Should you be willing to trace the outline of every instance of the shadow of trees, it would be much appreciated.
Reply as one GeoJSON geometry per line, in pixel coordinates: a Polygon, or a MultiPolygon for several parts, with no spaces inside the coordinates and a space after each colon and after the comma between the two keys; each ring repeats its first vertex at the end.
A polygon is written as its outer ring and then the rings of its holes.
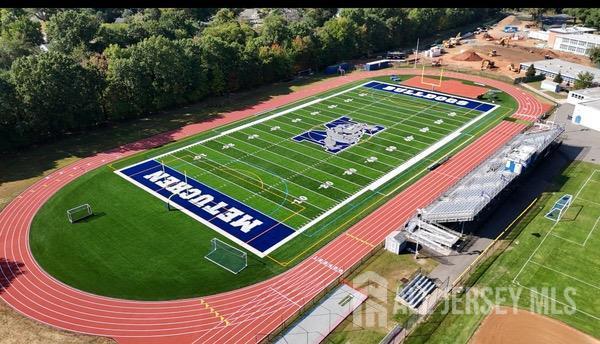
{"type": "Polygon", "coordinates": [[[24,264],[20,262],[11,261],[5,258],[0,258],[0,294],[12,284],[12,281],[20,275],[25,273],[22,269],[24,266],[24,264]]]}

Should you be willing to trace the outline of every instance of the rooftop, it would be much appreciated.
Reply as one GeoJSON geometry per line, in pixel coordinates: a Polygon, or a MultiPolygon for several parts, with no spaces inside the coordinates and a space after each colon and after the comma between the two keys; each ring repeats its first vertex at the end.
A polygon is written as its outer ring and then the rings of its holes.
{"type": "Polygon", "coordinates": [[[594,87],[592,88],[588,88],[584,89],[576,90],[571,91],[571,92],[584,96],[592,98],[596,98],[600,99],[600,87],[594,87]]]}
{"type": "Polygon", "coordinates": [[[586,101],[579,103],[580,104],[596,109],[600,110],[600,99],[596,99],[592,100],[586,101]]]}
{"type": "Polygon", "coordinates": [[[527,67],[533,63],[536,69],[543,70],[555,74],[559,72],[564,76],[575,79],[580,72],[588,72],[594,75],[594,83],[600,83],[600,69],[579,64],[559,59],[550,59],[548,60],[543,60],[526,62],[522,62],[521,65],[527,67]]]}
{"type": "Polygon", "coordinates": [[[556,36],[559,37],[573,39],[600,44],[600,35],[593,34],[587,33],[580,33],[575,36],[566,34],[560,34],[556,36]]]}
{"type": "Polygon", "coordinates": [[[591,28],[578,26],[574,27],[566,27],[562,26],[564,27],[555,28],[551,28],[547,31],[549,31],[561,34],[574,34],[589,33],[594,32],[597,30],[593,28],[591,28]]]}

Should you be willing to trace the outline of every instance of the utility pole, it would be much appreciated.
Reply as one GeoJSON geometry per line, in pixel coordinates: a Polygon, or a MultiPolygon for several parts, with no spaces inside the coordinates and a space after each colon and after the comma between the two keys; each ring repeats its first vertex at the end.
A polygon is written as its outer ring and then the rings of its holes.
{"type": "Polygon", "coordinates": [[[417,65],[418,56],[419,44],[419,39],[418,37],[417,42],[415,56],[414,68],[416,69],[417,65]]]}

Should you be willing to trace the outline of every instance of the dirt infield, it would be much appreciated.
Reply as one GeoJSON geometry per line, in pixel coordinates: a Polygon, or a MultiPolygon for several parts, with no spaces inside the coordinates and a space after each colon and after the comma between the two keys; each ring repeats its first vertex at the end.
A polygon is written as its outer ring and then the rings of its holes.
{"type": "Polygon", "coordinates": [[[515,344],[519,343],[536,344],[560,344],[565,343],[598,344],[600,341],[565,324],[557,320],[545,316],[522,310],[513,313],[512,308],[498,307],[504,314],[497,314],[498,312],[493,312],[485,318],[479,328],[470,340],[470,344],[515,344]]]}
{"type": "Polygon", "coordinates": [[[489,89],[485,87],[469,85],[457,80],[444,80],[441,82],[441,86],[432,86],[440,83],[440,81],[432,78],[423,78],[416,76],[401,82],[404,85],[428,89],[433,89],[436,91],[471,98],[476,98],[480,95],[486,93],[489,89]],[[423,80],[426,83],[422,83],[423,80]]]}

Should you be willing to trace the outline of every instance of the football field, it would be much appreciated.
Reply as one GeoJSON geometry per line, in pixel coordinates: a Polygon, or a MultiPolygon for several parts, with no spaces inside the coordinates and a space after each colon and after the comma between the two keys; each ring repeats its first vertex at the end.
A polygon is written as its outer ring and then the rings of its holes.
{"type": "Polygon", "coordinates": [[[183,147],[118,170],[118,174],[147,191],[169,203],[258,256],[263,257],[367,192],[377,192],[379,187],[454,140],[466,129],[496,109],[497,105],[435,92],[374,81],[369,81],[362,84],[238,126],[183,147]]]}

